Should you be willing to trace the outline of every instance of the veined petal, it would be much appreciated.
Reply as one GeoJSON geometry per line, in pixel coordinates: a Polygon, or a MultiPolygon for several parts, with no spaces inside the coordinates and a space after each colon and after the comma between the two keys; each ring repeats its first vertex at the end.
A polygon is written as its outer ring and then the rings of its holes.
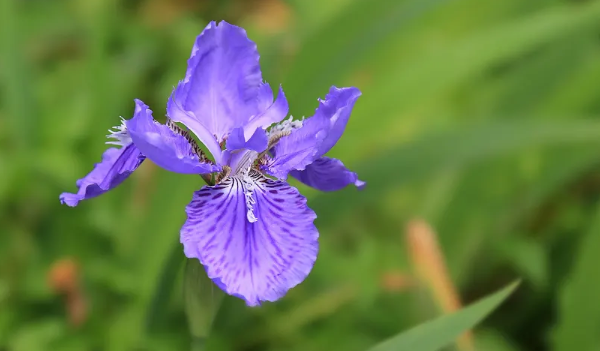
{"type": "Polygon", "coordinates": [[[290,134],[281,138],[273,149],[273,157],[266,169],[268,173],[283,180],[291,170],[304,170],[306,166],[322,156],[332,148],[342,135],[355,102],[361,93],[356,87],[340,88],[332,87],[324,100],[320,100],[320,103],[313,116],[304,120],[302,127],[292,130],[290,134]]]}
{"type": "Polygon", "coordinates": [[[154,120],[152,116],[152,111],[141,100],[135,100],[136,104],[135,113],[132,119],[125,122],[130,136],[133,142],[140,151],[147,157],[159,166],[167,170],[178,173],[195,174],[210,173],[220,171],[219,167],[207,162],[201,162],[200,158],[192,144],[193,140],[175,132],[167,125],[163,125],[154,120]]]}
{"type": "Polygon", "coordinates": [[[137,148],[131,143],[120,148],[110,148],[104,152],[101,162],[97,163],[89,174],[77,181],[78,193],[62,193],[60,196],[61,203],[73,207],[77,205],[79,201],[92,198],[100,195],[114,188],[123,182],[132,172],[138,168],[145,158],[137,148]]]}
{"type": "Polygon", "coordinates": [[[292,170],[289,174],[301,182],[318,190],[323,191],[336,191],[341,189],[350,184],[354,184],[357,188],[362,189],[367,184],[363,181],[359,180],[357,174],[347,169],[340,160],[326,157],[321,157],[309,165],[302,171],[292,170]]]}
{"type": "Polygon", "coordinates": [[[271,180],[255,173],[250,180],[237,177],[232,177],[213,187],[207,186],[196,192],[186,210],[188,218],[181,231],[181,238],[186,256],[190,258],[198,258],[205,267],[209,277],[227,293],[242,298],[251,306],[258,305],[262,301],[274,301],[282,297],[291,288],[303,281],[310,271],[316,259],[318,248],[318,232],[313,222],[317,215],[306,205],[306,199],[294,188],[284,182],[271,180]],[[249,214],[249,201],[251,202],[253,218],[249,214]]]}
{"type": "Polygon", "coordinates": [[[192,114],[181,114],[170,118],[187,125],[192,131],[196,132],[194,125],[199,121],[204,125],[211,135],[215,135],[218,142],[222,141],[234,128],[242,127],[246,124],[250,117],[257,114],[257,96],[262,83],[262,77],[259,64],[259,56],[255,43],[248,38],[244,29],[222,21],[218,25],[212,21],[197,38],[189,60],[185,79],[181,82],[171,98],[185,110],[192,114]]]}

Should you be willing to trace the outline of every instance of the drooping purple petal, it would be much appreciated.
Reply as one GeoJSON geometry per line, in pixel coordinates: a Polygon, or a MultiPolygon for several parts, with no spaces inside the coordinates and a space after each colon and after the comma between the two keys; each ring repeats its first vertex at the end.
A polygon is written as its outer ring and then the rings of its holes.
{"type": "Polygon", "coordinates": [[[153,119],[152,112],[141,100],[135,100],[136,104],[135,113],[132,119],[125,122],[130,136],[133,142],[140,151],[147,157],[159,166],[165,169],[173,172],[189,174],[197,174],[217,172],[220,168],[212,164],[205,162],[201,162],[199,157],[191,143],[193,140],[175,132],[166,125],[162,125],[153,119]]]}
{"type": "MultiPolygon", "coordinates": [[[[196,125],[200,122],[220,142],[235,128],[244,126],[248,121],[250,117],[259,113],[257,96],[262,84],[262,77],[259,64],[259,57],[255,43],[248,38],[244,29],[222,21],[218,25],[212,21],[197,38],[189,60],[185,79],[178,86],[170,98],[183,109],[192,113],[168,114],[174,120],[182,123],[196,133],[196,125]]],[[[203,140],[202,135],[197,136],[203,140]]]]}
{"type": "Polygon", "coordinates": [[[284,182],[271,180],[259,175],[246,178],[232,177],[213,187],[205,187],[195,193],[193,198],[186,210],[188,218],[181,231],[181,238],[186,256],[190,258],[198,258],[205,267],[209,277],[227,293],[242,298],[251,306],[258,305],[262,301],[274,301],[282,297],[291,288],[303,281],[310,271],[316,259],[318,248],[318,233],[313,223],[316,215],[306,204],[306,200],[297,190],[284,182]]]}
{"type": "Polygon", "coordinates": [[[323,191],[336,191],[341,189],[350,184],[354,184],[357,188],[361,189],[367,184],[363,181],[359,180],[357,174],[347,169],[341,161],[337,159],[325,157],[321,157],[309,165],[302,171],[292,170],[289,174],[301,182],[318,190],[323,191]]]}
{"type": "Polygon", "coordinates": [[[300,128],[292,130],[290,135],[281,138],[273,150],[274,157],[266,168],[268,173],[280,179],[284,179],[291,170],[302,170],[331,149],[342,135],[355,102],[361,93],[356,87],[340,88],[332,87],[324,100],[320,100],[319,106],[312,117],[306,119],[300,128]]]}
{"type": "Polygon", "coordinates": [[[90,173],[77,181],[78,193],[62,193],[60,196],[61,203],[73,207],[77,205],[81,200],[88,199],[98,196],[114,188],[120,184],[134,171],[138,168],[145,158],[137,148],[131,143],[121,148],[110,148],[106,150],[102,156],[102,161],[96,164],[90,173]]]}

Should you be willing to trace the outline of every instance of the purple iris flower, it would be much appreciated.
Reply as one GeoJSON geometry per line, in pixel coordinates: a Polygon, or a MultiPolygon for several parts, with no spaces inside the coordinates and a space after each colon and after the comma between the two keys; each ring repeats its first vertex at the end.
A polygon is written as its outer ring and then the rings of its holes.
{"type": "Polygon", "coordinates": [[[336,143],[343,133],[355,102],[361,93],[357,88],[332,88],[311,117],[298,121],[287,119],[288,103],[281,87],[275,100],[270,86],[262,80],[257,49],[244,30],[224,22],[211,22],[197,38],[193,48],[184,80],[180,81],[168,101],[166,125],[153,120],[151,109],[137,99],[133,118],[126,120],[109,135],[120,148],[110,148],[91,172],[77,182],[78,193],[61,193],[61,202],[74,207],[79,201],[95,197],[119,185],[147,158],[166,170],[188,174],[199,174],[209,184],[196,191],[186,209],[187,219],[181,230],[180,237],[186,257],[199,259],[211,279],[227,293],[242,298],[251,306],[281,298],[288,290],[303,281],[313,267],[318,252],[318,232],[313,223],[316,216],[297,189],[285,182],[289,175],[307,185],[323,191],[338,190],[350,184],[362,188],[365,184],[339,160],[324,156],[336,143]],[[196,142],[196,138],[206,146],[212,158],[205,155],[196,142]]]}

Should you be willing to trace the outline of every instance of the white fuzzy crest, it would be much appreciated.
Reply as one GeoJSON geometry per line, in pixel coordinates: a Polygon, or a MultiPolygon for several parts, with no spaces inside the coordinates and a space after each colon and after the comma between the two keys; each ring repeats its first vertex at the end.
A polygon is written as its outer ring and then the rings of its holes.
{"type": "Polygon", "coordinates": [[[257,219],[254,213],[254,205],[256,202],[254,196],[255,182],[249,174],[249,172],[245,172],[241,177],[243,183],[243,187],[245,198],[246,205],[247,209],[247,218],[250,223],[253,223],[257,221],[257,219]]]}
{"type": "Polygon", "coordinates": [[[121,116],[121,124],[112,128],[108,130],[110,134],[106,138],[112,138],[116,140],[107,141],[106,144],[121,146],[125,146],[131,144],[132,142],[131,138],[128,132],[126,126],[125,121],[121,116]]]}
{"type": "Polygon", "coordinates": [[[295,129],[302,127],[303,123],[303,119],[301,120],[293,120],[292,116],[291,115],[288,119],[284,120],[278,124],[274,125],[269,131],[269,137],[281,133],[286,133],[290,132],[295,129]]]}

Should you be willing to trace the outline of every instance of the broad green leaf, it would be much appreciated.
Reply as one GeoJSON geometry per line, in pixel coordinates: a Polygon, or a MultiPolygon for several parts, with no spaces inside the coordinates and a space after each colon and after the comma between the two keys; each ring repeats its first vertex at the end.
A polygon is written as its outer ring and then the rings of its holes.
{"type": "Polygon", "coordinates": [[[569,351],[573,350],[590,351],[600,349],[600,334],[597,329],[600,324],[600,305],[597,300],[600,295],[600,283],[596,278],[598,274],[598,254],[600,250],[600,205],[596,210],[596,217],[589,230],[580,241],[579,248],[576,252],[575,261],[570,275],[566,280],[562,288],[558,304],[558,321],[552,338],[554,351],[569,351]]]}
{"type": "Polygon", "coordinates": [[[487,316],[505,300],[518,286],[518,282],[515,282],[495,293],[461,310],[418,326],[383,342],[368,350],[369,351],[436,351],[450,344],[464,332],[472,328],[487,316]]]}

